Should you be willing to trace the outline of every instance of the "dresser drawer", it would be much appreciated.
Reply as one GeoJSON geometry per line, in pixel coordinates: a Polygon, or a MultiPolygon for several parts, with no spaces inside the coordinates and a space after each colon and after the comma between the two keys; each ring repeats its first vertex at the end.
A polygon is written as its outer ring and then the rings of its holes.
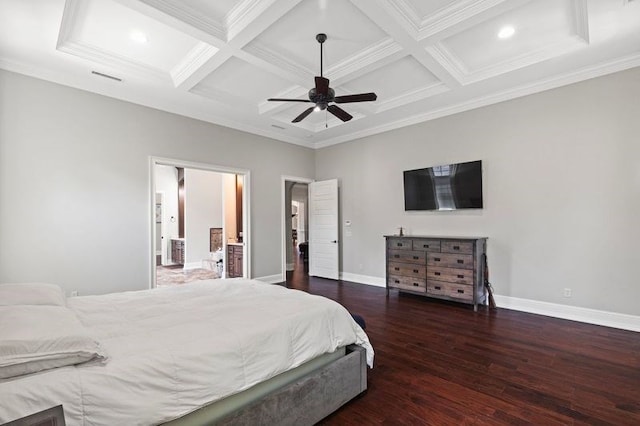
{"type": "Polygon", "coordinates": [[[473,256],[466,254],[438,253],[427,253],[427,265],[432,266],[447,267],[459,269],[473,269],[474,265],[473,256]]]}
{"type": "Polygon", "coordinates": [[[423,251],[397,250],[389,250],[389,260],[395,262],[402,262],[419,264],[424,265],[426,264],[426,253],[423,251]]]}
{"type": "Polygon", "coordinates": [[[473,254],[473,249],[474,243],[469,241],[464,241],[446,240],[441,242],[441,251],[444,253],[454,253],[469,254],[473,254]]]}
{"type": "Polygon", "coordinates": [[[473,300],[473,286],[458,284],[443,282],[439,281],[427,280],[427,295],[442,296],[468,302],[473,300]]]}
{"type": "Polygon", "coordinates": [[[422,265],[416,265],[407,263],[393,262],[389,262],[388,275],[404,276],[414,278],[421,278],[426,279],[426,266],[422,265]]]}
{"type": "Polygon", "coordinates": [[[387,244],[388,242],[388,249],[399,250],[412,250],[412,239],[402,238],[389,238],[387,244]]]}
{"type": "Polygon", "coordinates": [[[413,250],[419,250],[429,252],[440,252],[441,248],[441,241],[432,239],[413,239],[413,250]]]}
{"type": "Polygon", "coordinates": [[[426,293],[426,280],[423,278],[414,277],[416,278],[390,274],[388,278],[388,283],[389,287],[397,288],[412,291],[426,293]]]}
{"type": "Polygon", "coordinates": [[[473,285],[473,270],[467,269],[461,269],[441,267],[433,266],[427,267],[427,279],[431,279],[435,280],[468,285],[473,285]]]}

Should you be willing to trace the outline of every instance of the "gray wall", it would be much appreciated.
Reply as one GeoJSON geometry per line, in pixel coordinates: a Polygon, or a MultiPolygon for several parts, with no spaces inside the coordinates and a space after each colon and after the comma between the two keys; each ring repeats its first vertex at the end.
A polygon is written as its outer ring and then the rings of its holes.
{"type": "Polygon", "coordinates": [[[77,290],[82,294],[94,294],[147,288],[150,281],[150,242],[149,156],[158,156],[251,170],[251,224],[252,274],[256,277],[280,274],[283,262],[278,247],[281,240],[281,174],[314,177],[314,152],[306,148],[284,143],[12,73],[0,70],[0,282],[41,280],[60,283],[68,291],[77,290]]]}
{"type": "Polygon", "coordinates": [[[499,295],[564,304],[634,315],[640,314],[640,280],[638,276],[640,229],[640,70],[638,68],[542,93],[322,149],[316,153],[316,179],[339,178],[341,190],[341,219],[352,221],[353,236],[341,236],[343,272],[370,277],[372,282],[384,278],[384,234],[396,233],[399,226],[404,226],[410,234],[487,236],[491,279],[499,295]],[[404,212],[402,170],[483,159],[485,208],[477,211],[436,212],[404,212]],[[572,288],[573,298],[563,298],[563,288],[572,288]]]}

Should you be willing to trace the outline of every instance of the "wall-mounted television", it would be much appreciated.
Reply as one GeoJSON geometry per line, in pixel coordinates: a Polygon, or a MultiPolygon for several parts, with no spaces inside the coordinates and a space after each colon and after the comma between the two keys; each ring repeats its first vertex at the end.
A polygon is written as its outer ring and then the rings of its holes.
{"type": "Polygon", "coordinates": [[[417,210],[446,210],[469,209],[483,209],[482,170],[482,161],[469,162],[437,166],[421,169],[404,171],[404,198],[406,211],[417,210]]]}

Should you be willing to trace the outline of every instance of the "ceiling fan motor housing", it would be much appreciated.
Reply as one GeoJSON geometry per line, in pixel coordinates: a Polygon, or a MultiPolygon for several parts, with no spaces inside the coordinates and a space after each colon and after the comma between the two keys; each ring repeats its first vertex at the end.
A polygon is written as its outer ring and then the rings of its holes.
{"type": "Polygon", "coordinates": [[[309,99],[318,106],[322,110],[326,109],[328,103],[333,102],[335,97],[335,92],[332,88],[328,88],[327,94],[326,95],[322,93],[318,93],[315,87],[309,90],[308,95],[309,99]]]}

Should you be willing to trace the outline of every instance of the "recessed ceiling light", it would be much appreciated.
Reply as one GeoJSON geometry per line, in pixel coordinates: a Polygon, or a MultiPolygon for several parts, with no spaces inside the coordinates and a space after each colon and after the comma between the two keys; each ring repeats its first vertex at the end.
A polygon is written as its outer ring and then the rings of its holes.
{"type": "Polygon", "coordinates": [[[503,39],[507,39],[511,37],[515,34],[515,29],[514,27],[509,25],[510,26],[506,26],[502,27],[498,33],[498,38],[503,39]]]}
{"type": "Polygon", "coordinates": [[[140,31],[132,31],[130,34],[130,39],[135,42],[141,44],[146,44],[148,40],[147,35],[140,31]]]}

